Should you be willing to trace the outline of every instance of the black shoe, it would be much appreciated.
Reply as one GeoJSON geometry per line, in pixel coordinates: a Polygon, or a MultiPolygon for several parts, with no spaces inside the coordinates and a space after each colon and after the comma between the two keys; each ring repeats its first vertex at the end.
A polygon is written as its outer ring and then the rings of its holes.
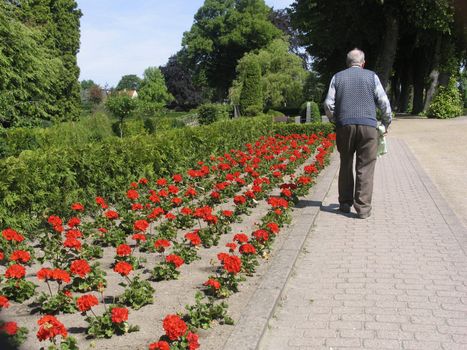
{"type": "Polygon", "coordinates": [[[339,207],[339,211],[340,211],[344,213],[350,213],[351,209],[351,205],[350,205],[346,203],[341,203],[339,207]]]}
{"type": "Polygon", "coordinates": [[[370,217],[371,216],[371,212],[367,212],[369,213],[364,213],[358,214],[358,218],[361,219],[366,219],[370,217]]]}

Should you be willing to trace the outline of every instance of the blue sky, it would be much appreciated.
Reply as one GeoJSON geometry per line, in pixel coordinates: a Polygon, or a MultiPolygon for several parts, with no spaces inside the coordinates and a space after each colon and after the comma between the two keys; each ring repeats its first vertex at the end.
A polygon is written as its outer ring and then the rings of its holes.
{"type": "MultiPolygon", "coordinates": [[[[194,13],[204,4],[204,0],[98,0],[77,0],[78,5],[83,13],[81,20],[81,45],[78,57],[78,64],[81,70],[80,80],[91,79],[101,85],[115,86],[123,75],[134,74],[141,76],[146,67],[163,65],[167,62],[168,58],[180,49],[183,32],[189,30],[193,22],[194,13]]],[[[268,5],[277,9],[284,8],[290,5],[294,0],[265,0],[268,5]]]]}

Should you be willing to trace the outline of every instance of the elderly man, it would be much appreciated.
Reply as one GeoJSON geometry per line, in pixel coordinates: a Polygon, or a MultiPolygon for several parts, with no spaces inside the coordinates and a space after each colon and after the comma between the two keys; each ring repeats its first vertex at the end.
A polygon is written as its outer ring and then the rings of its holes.
{"type": "Polygon", "coordinates": [[[353,204],[359,218],[366,219],[371,215],[371,207],[374,171],[377,157],[377,142],[378,134],[377,130],[376,107],[382,111],[382,123],[387,129],[392,119],[390,103],[377,75],[372,71],[364,69],[365,59],[363,51],[355,49],[347,53],[347,64],[348,68],[335,74],[332,78],[324,106],[328,119],[336,125],[336,138],[337,148],[340,154],[340,167],[338,184],[340,211],[349,213],[353,204]],[[353,167],[353,159],[356,152],[356,180],[354,184],[353,167]]]}

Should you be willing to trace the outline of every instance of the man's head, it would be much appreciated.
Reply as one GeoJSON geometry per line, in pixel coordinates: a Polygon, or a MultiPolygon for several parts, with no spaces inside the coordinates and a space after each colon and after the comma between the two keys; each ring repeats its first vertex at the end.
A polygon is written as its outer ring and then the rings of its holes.
{"type": "Polygon", "coordinates": [[[356,48],[348,52],[347,57],[347,66],[349,67],[356,66],[363,67],[365,63],[365,57],[364,52],[356,48]]]}

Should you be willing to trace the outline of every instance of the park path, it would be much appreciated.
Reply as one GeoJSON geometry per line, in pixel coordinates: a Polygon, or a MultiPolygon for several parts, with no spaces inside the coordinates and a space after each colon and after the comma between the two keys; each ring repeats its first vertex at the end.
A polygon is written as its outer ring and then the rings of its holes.
{"type": "MultiPolygon", "coordinates": [[[[393,126],[394,132],[390,137],[390,152],[378,161],[375,177],[374,204],[372,216],[366,220],[356,219],[354,213],[344,215],[336,212],[337,202],[337,183],[335,178],[318,214],[315,224],[309,233],[289,279],[284,287],[281,297],[259,346],[260,350],[307,349],[445,349],[467,349],[467,230],[459,218],[459,206],[456,216],[451,204],[456,200],[465,206],[467,198],[457,195],[449,196],[450,190],[437,181],[433,164],[424,164],[432,156],[420,146],[431,138],[429,133],[414,142],[409,136],[419,132],[415,125],[423,121],[396,120],[393,126]],[[411,132],[404,130],[403,122],[413,128],[411,132]],[[412,151],[421,149],[425,154],[416,153],[417,159],[412,151]]],[[[449,169],[444,169],[446,176],[455,176],[455,186],[462,186],[467,170],[466,158],[454,164],[450,152],[457,149],[457,155],[461,157],[461,139],[449,138],[449,133],[438,125],[441,136],[435,142],[434,149],[440,146],[436,143],[443,138],[450,144],[437,149],[440,163],[445,163],[449,169]]],[[[456,121],[466,127],[466,119],[461,118],[456,121]]]]}

